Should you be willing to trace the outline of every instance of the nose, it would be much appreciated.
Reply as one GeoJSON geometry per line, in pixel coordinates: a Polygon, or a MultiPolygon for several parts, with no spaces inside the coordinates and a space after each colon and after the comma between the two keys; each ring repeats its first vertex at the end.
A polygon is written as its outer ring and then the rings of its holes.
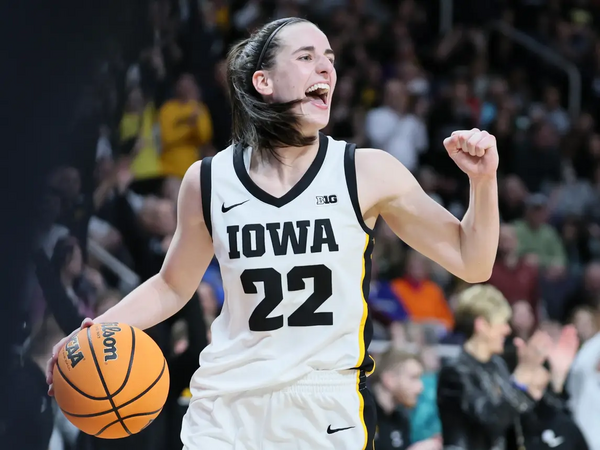
{"type": "Polygon", "coordinates": [[[333,64],[329,58],[324,55],[321,55],[318,60],[316,65],[316,69],[317,73],[322,74],[327,74],[331,73],[334,69],[334,68],[333,64]]]}

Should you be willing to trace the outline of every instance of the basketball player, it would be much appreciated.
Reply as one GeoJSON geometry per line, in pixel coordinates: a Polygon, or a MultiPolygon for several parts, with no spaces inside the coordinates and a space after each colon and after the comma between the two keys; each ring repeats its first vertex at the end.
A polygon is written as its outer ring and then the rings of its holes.
{"type": "MultiPolygon", "coordinates": [[[[313,24],[300,18],[273,21],[233,48],[228,57],[228,79],[231,96],[234,145],[193,165],[185,175],[179,196],[177,230],[160,273],[144,283],[113,308],[96,318],[95,322],[123,322],[146,330],[175,313],[192,297],[214,253],[220,264],[226,296],[223,309],[212,325],[212,342],[200,355],[200,366],[191,382],[192,399],[181,430],[185,450],[326,449],[372,449],[376,421],[374,402],[364,383],[375,364],[367,351],[372,332],[366,303],[375,220],[381,215],[401,239],[467,282],[482,282],[490,276],[497,248],[499,225],[496,173],[498,160],[495,138],[483,130],[457,131],[443,142],[450,156],[471,180],[471,201],[466,215],[461,222],[427,196],[410,172],[397,160],[382,150],[361,149],[318,133],[327,125],[336,79],[334,55],[326,36],[313,24]]],[[[52,384],[53,357],[48,364],[48,383],[52,384]]],[[[56,354],[65,340],[53,349],[56,354]]]]}

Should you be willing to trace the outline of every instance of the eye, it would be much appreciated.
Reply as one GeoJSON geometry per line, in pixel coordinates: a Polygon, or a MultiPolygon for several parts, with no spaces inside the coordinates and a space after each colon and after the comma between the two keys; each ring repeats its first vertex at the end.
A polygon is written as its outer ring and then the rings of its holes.
{"type": "Polygon", "coordinates": [[[312,55],[308,54],[306,55],[301,56],[297,59],[301,60],[308,61],[312,60],[312,55]]]}
{"type": "Polygon", "coordinates": [[[336,61],[334,60],[336,59],[330,58],[329,59],[330,61],[333,66],[335,66],[336,61]]]}

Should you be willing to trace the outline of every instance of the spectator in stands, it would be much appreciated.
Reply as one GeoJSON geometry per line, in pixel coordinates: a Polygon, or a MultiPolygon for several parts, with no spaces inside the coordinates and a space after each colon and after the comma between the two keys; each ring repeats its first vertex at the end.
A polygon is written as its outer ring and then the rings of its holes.
{"type": "Polygon", "coordinates": [[[412,172],[416,171],[420,154],[428,147],[428,140],[426,128],[422,119],[413,114],[410,108],[410,98],[405,84],[397,79],[391,79],[386,82],[384,89],[384,105],[378,108],[373,109],[367,113],[365,124],[365,133],[371,145],[375,148],[381,148],[394,156],[406,166],[412,172]]]}
{"type": "Polygon", "coordinates": [[[497,257],[489,283],[501,292],[511,304],[521,300],[528,302],[537,319],[540,306],[539,292],[538,287],[539,282],[537,265],[528,262],[526,256],[520,256],[518,252],[518,240],[515,227],[513,225],[503,224],[500,229],[500,236],[497,257]]]}
{"type": "Polygon", "coordinates": [[[84,267],[81,248],[77,240],[73,237],[69,237],[61,239],[57,243],[51,261],[57,274],[59,274],[61,283],[64,290],[67,295],[83,317],[89,317],[93,315],[94,293],[93,286],[82,276],[84,267]]]}
{"type": "Polygon", "coordinates": [[[595,308],[600,297],[600,262],[593,261],[585,268],[581,285],[572,294],[567,300],[564,313],[566,319],[567,318],[572,315],[572,311],[579,306],[587,306],[595,308]]]}
{"type": "Polygon", "coordinates": [[[533,194],[527,199],[526,210],[524,219],[515,221],[514,225],[518,241],[519,251],[519,255],[536,255],[540,268],[544,271],[544,275],[551,279],[560,279],[565,273],[566,265],[567,261],[564,248],[559,236],[555,229],[547,223],[548,214],[547,203],[547,198],[542,194],[533,194]]]}
{"type": "Polygon", "coordinates": [[[193,77],[189,74],[184,74],[179,78],[175,89],[176,97],[168,101],[161,107],[159,115],[162,143],[161,159],[165,175],[179,179],[182,179],[186,171],[195,161],[211,152],[209,144],[211,143],[213,131],[211,118],[208,109],[202,101],[200,91],[193,77]]]}
{"type": "Polygon", "coordinates": [[[409,416],[409,410],[414,407],[423,388],[421,377],[423,370],[422,363],[415,354],[408,353],[392,348],[379,359],[372,391],[375,398],[377,407],[378,425],[375,440],[377,450],[390,450],[394,449],[411,450],[442,450],[441,442],[439,438],[434,438],[419,442],[412,443],[409,416]]]}
{"type": "MultiPolygon", "coordinates": [[[[519,415],[532,410],[543,392],[533,391],[530,387],[549,350],[551,342],[547,334],[538,332],[526,343],[519,341],[519,359],[517,367],[511,376],[504,362],[498,355],[503,353],[505,337],[510,333],[509,320],[511,316],[511,309],[503,295],[494,287],[487,285],[476,285],[462,292],[455,315],[458,329],[468,338],[458,358],[444,365],[440,371],[438,385],[438,406],[442,425],[443,443],[446,448],[467,448],[471,450],[488,450],[494,448],[506,448],[508,431],[515,422],[519,420],[519,415]]],[[[517,440],[522,446],[523,434],[517,432],[517,440]]]]}
{"type": "Polygon", "coordinates": [[[66,227],[56,223],[61,211],[61,200],[59,194],[50,190],[43,197],[40,218],[37,232],[38,244],[44,251],[47,257],[51,259],[57,240],[69,236],[69,231],[66,227]]]}
{"type": "Polygon", "coordinates": [[[442,289],[430,279],[431,267],[431,261],[417,252],[410,250],[407,255],[405,275],[392,281],[391,286],[407,313],[410,320],[418,322],[436,322],[446,330],[451,330],[454,325],[454,319],[442,289]]]}
{"type": "Polygon", "coordinates": [[[423,364],[424,371],[421,379],[423,383],[423,390],[419,397],[416,405],[411,411],[410,419],[411,425],[411,441],[416,442],[441,437],[441,425],[437,405],[437,380],[440,367],[440,358],[437,345],[424,345],[420,351],[420,358],[423,364]]]}
{"type": "Polygon", "coordinates": [[[572,317],[571,322],[577,331],[579,340],[583,344],[597,334],[600,330],[597,321],[597,315],[595,310],[589,306],[582,306],[575,308],[572,317]]]}
{"type": "Polygon", "coordinates": [[[562,135],[566,134],[570,128],[570,120],[568,115],[562,106],[561,95],[560,90],[555,86],[548,86],[545,90],[543,100],[543,104],[538,106],[543,118],[553,125],[556,130],[562,135]]]}
{"type": "Polygon", "coordinates": [[[515,172],[523,181],[530,192],[546,192],[561,181],[561,167],[560,150],[559,146],[560,142],[560,136],[554,127],[548,122],[534,123],[529,132],[530,136],[518,150],[515,155],[515,172]]]}
{"type": "Polygon", "coordinates": [[[517,175],[508,175],[501,182],[499,205],[502,221],[509,223],[522,218],[525,211],[525,204],[528,196],[528,192],[522,180],[517,175]]]}
{"type": "MultiPolygon", "coordinates": [[[[49,183],[49,188],[60,195],[61,200],[60,213],[57,222],[69,229],[70,234],[76,238],[80,243],[86,243],[87,239],[89,222],[94,210],[93,198],[82,191],[81,173],[75,167],[63,166],[54,170],[50,176],[49,183]]],[[[87,246],[83,246],[82,250],[85,258],[86,250],[87,246]]]]}
{"type": "MultiPolygon", "coordinates": [[[[572,366],[566,389],[570,399],[569,403],[575,423],[580,427],[591,450],[600,450],[600,430],[597,419],[600,415],[600,390],[598,384],[598,378],[600,374],[600,332],[596,334],[584,343],[578,353],[572,366]]],[[[600,323],[598,310],[595,308],[595,323],[600,323]]]]}
{"type": "Polygon", "coordinates": [[[154,102],[146,100],[141,88],[134,88],[129,93],[123,114],[120,123],[120,131],[121,153],[127,155],[131,160],[131,170],[137,185],[132,186],[133,190],[141,194],[154,193],[160,193],[160,183],[162,182],[163,174],[158,145],[158,129],[157,112],[154,102]]]}

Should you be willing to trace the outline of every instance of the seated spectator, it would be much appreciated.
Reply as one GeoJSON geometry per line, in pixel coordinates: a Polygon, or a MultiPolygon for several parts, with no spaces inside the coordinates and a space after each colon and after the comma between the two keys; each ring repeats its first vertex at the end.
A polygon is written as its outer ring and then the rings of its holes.
{"type": "Polygon", "coordinates": [[[77,240],[71,236],[57,241],[51,262],[56,272],[59,274],[61,283],[67,295],[78,310],[81,315],[85,317],[93,317],[94,290],[92,285],[83,277],[84,269],[81,248],[77,240]]]}
{"type": "Polygon", "coordinates": [[[567,262],[564,248],[557,231],[547,223],[548,214],[547,203],[547,198],[541,194],[533,194],[527,200],[527,206],[524,219],[515,221],[514,225],[518,241],[519,250],[519,255],[535,255],[541,268],[546,276],[552,279],[556,279],[562,277],[565,272],[567,262]]]}
{"type": "Polygon", "coordinates": [[[489,284],[497,288],[505,296],[509,303],[514,303],[521,300],[527,301],[538,319],[540,303],[538,285],[538,269],[536,265],[527,262],[527,258],[518,254],[518,240],[515,227],[507,224],[503,224],[500,229],[500,235],[497,256],[493,269],[489,284]]]}
{"type": "Polygon", "coordinates": [[[440,438],[441,434],[441,425],[437,405],[437,380],[440,367],[440,358],[438,355],[438,350],[436,346],[430,345],[421,348],[421,359],[424,371],[422,376],[423,388],[416,405],[411,411],[410,417],[411,427],[411,442],[417,442],[427,440],[433,438],[440,438]]]}
{"type": "Polygon", "coordinates": [[[375,379],[372,389],[377,408],[378,424],[375,440],[375,445],[378,450],[396,449],[415,450],[422,448],[442,450],[441,442],[433,437],[429,442],[412,443],[409,416],[409,410],[417,404],[417,400],[423,389],[421,378],[423,367],[421,362],[416,355],[392,348],[381,357],[374,375],[375,379]]]}
{"type": "Polygon", "coordinates": [[[600,262],[592,262],[586,266],[584,270],[582,283],[580,285],[569,297],[566,302],[564,314],[565,319],[571,316],[576,308],[580,306],[586,306],[595,308],[597,303],[600,298],[600,262]]]}
{"type": "MultiPolygon", "coordinates": [[[[575,422],[580,428],[591,449],[595,450],[600,449],[600,429],[596,420],[600,415],[600,389],[598,385],[598,379],[600,371],[600,334],[597,333],[583,344],[573,363],[566,388],[569,396],[569,405],[575,422]]],[[[595,320],[597,324],[600,316],[596,309],[595,320]]]]}
{"type": "Polygon", "coordinates": [[[576,328],[580,342],[583,344],[597,334],[600,330],[597,321],[597,312],[592,308],[588,306],[581,306],[574,309],[570,323],[576,328]]]}
{"type": "Polygon", "coordinates": [[[453,329],[454,323],[452,313],[442,290],[437,284],[430,280],[431,262],[421,254],[411,250],[407,256],[406,268],[404,277],[393,280],[390,286],[407,312],[410,319],[417,322],[437,322],[447,330],[453,329]]]}
{"type": "Polygon", "coordinates": [[[510,322],[512,331],[508,339],[506,339],[504,353],[504,358],[510,370],[514,369],[517,365],[517,349],[514,343],[514,339],[518,338],[525,342],[529,340],[535,331],[536,325],[536,318],[530,304],[522,300],[512,304],[512,316],[510,322]]]}

